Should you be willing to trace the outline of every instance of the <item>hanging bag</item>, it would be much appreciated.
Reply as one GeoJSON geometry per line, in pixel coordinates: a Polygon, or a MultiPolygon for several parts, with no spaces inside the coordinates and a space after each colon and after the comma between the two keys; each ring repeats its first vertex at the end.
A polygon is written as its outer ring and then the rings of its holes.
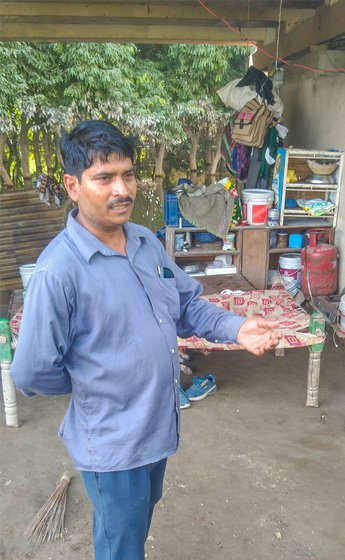
{"type": "Polygon", "coordinates": [[[265,103],[261,103],[256,99],[254,99],[245,104],[245,106],[236,114],[235,123],[232,132],[232,139],[237,143],[244,145],[261,148],[263,146],[267,128],[273,119],[273,115],[265,103]]]}

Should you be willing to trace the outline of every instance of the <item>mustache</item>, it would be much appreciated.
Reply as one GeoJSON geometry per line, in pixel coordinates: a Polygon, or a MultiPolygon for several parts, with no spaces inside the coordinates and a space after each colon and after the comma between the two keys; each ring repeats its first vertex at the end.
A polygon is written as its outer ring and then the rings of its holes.
{"type": "Polygon", "coordinates": [[[132,197],[128,196],[126,197],[121,197],[115,198],[108,202],[108,207],[111,209],[120,204],[128,203],[132,204],[134,201],[132,197]]]}

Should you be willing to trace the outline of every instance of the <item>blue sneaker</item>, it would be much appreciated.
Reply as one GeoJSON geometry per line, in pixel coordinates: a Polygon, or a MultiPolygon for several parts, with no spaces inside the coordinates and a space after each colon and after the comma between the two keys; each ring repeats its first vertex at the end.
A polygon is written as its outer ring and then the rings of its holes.
{"type": "Polygon", "coordinates": [[[213,374],[209,374],[204,377],[194,376],[192,384],[185,392],[187,397],[190,401],[197,401],[201,400],[205,398],[209,395],[214,393],[218,390],[215,381],[215,377],[213,374]]]}
{"type": "Polygon", "coordinates": [[[180,387],[179,395],[180,401],[180,409],[182,409],[187,408],[191,406],[191,404],[188,397],[187,397],[186,393],[183,388],[181,384],[180,387]]]}

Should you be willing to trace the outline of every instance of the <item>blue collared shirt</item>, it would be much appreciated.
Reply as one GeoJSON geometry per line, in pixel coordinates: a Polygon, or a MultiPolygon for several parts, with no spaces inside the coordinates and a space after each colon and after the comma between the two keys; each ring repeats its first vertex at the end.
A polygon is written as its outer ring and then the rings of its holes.
{"type": "Polygon", "coordinates": [[[78,210],[73,210],[68,219],[67,227],[48,245],[39,258],[27,291],[17,348],[11,370],[16,385],[26,396],[73,394],[59,432],[76,467],[81,470],[112,471],[134,468],[160,460],[177,451],[179,436],[179,361],[176,335],[187,337],[194,334],[212,340],[224,341],[235,340],[243,319],[216,307],[199,298],[201,286],[186,274],[168,257],[161,244],[147,228],[131,223],[125,225],[127,257],[110,249],[74,219],[78,210]],[[174,274],[172,278],[161,277],[164,266],[174,274]]]}

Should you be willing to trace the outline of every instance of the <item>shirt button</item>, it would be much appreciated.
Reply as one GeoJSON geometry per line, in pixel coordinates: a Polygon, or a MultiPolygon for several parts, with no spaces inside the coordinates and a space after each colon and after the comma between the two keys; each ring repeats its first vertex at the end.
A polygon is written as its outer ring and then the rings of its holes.
{"type": "Polygon", "coordinates": [[[159,322],[160,323],[164,322],[163,321],[160,317],[159,322]]]}
{"type": "Polygon", "coordinates": [[[176,385],[178,382],[176,379],[175,381],[176,385]]]}
{"type": "Polygon", "coordinates": [[[218,339],[215,339],[215,343],[218,343],[218,339]]]}
{"type": "Polygon", "coordinates": [[[173,349],[171,351],[173,355],[175,353],[175,349],[173,349]]]}

